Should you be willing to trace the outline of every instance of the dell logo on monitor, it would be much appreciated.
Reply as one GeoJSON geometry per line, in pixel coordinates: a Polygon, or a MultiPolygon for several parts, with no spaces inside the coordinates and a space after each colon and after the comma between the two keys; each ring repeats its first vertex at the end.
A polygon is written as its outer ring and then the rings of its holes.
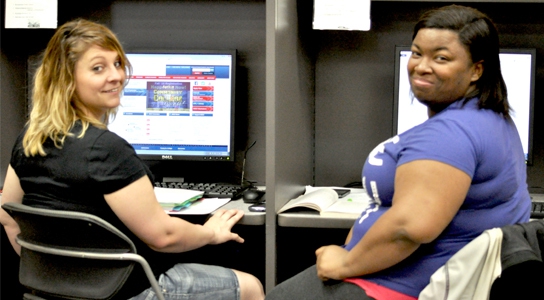
{"type": "Polygon", "coordinates": [[[162,155],[162,159],[166,159],[171,160],[173,159],[172,155],[162,155]]]}

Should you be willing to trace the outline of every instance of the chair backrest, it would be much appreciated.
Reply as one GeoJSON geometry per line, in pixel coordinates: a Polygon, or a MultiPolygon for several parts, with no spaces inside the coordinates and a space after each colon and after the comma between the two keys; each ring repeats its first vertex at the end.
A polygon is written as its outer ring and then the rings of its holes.
{"type": "Polygon", "coordinates": [[[6,212],[10,214],[19,225],[21,232],[18,237],[18,243],[22,245],[19,278],[22,285],[55,297],[70,299],[78,298],[87,299],[111,299],[123,285],[134,267],[135,262],[121,259],[88,259],[94,255],[126,255],[126,253],[136,253],[136,248],[129,238],[109,223],[93,215],[83,213],[35,208],[16,203],[7,203],[1,206],[6,212]]]}

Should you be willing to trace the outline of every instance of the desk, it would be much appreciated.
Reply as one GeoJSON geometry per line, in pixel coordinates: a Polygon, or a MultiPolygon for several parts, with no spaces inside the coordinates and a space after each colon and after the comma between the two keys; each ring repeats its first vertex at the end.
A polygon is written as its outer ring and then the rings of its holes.
{"type": "MultiPolygon", "coordinates": [[[[340,217],[332,216],[321,216],[318,211],[303,208],[303,210],[293,210],[289,209],[277,215],[277,225],[281,227],[317,228],[344,229],[350,229],[357,218],[357,216],[347,215],[340,215],[340,217]]],[[[369,201],[371,200],[364,189],[360,188],[348,188],[351,190],[351,194],[343,199],[349,199],[345,204],[349,204],[351,202],[357,205],[356,208],[349,206],[342,209],[356,210],[355,209],[362,211],[367,207],[369,201]]],[[[318,195],[312,193],[320,187],[306,187],[306,194],[311,194],[309,198],[302,197],[303,203],[309,200],[310,204],[314,202],[310,200],[313,195],[318,195]]],[[[319,205],[327,206],[331,203],[328,195],[322,195],[327,198],[326,203],[319,204],[319,205]]],[[[345,189],[347,188],[331,186],[327,188],[340,189],[345,189]]],[[[321,201],[314,199],[316,204],[321,201]]],[[[286,203],[284,207],[290,203],[291,200],[286,203]]],[[[296,204],[298,200],[293,200],[296,204]]],[[[345,202],[344,200],[340,200],[341,202],[345,202]]]]}
{"type": "Polygon", "coordinates": [[[530,194],[531,198],[532,201],[535,202],[544,202],[544,194],[530,194]]]}
{"type": "MultiPolygon", "coordinates": [[[[232,200],[223,205],[218,209],[236,209],[244,211],[244,215],[237,225],[251,225],[253,226],[264,225],[265,223],[266,212],[253,212],[249,211],[249,206],[253,205],[253,203],[245,203],[241,198],[236,200],[232,200]]],[[[176,214],[172,214],[172,216],[177,216],[192,222],[196,223],[200,223],[203,217],[207,218],[208,215],[192,215],[176,214]]],[[[258,186],[257,189],[265,191],[265,187],[258,186]]],[[[261,201],[265,201],[266,194],[262,197],[261,201]]]]}
{"type": "Polygon", "coordinates": [[[278,214],[278,226],[285,227],[319,228],[339,228],[337,229],[345,228],[350,229],[357,218],[333,218],[321,217],[317,211],[299,212],[286,212],[278,214]]]}
{"type": "MultiPolygon", "coordinates": [[[[321,217],[317,211],[300,211],[296,212],[286,212],[278,214],[277,218],[278,226],[285,227],[315,228],[333,228],[340,229],[351,228],[356,218],[329,218],[321,217]]],[[[530,194],[532,202],[544,202],[544,194],[530,194]]]]}
{"type": "Polygon", "coordinates": [[[249,211],[248,207],[253,204],[245,203],[240,199],[238,200],[232,200],[228,202],[228,203],[221,207],[221,209],[238,209],[244,211],[244,215],[240,221],[236,224],[243,225],[265,225],[265,218],[266,212],[253,212],[249,211]]]}

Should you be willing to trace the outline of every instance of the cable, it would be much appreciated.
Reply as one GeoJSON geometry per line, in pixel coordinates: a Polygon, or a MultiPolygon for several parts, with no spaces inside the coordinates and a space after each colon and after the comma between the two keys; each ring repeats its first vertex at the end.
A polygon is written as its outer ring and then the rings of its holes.
{"type": "Polygon", "coordinates": [[[244,185],[245,167],[247,153],[256,143],[256,141],[255,141],[247,148],[246,149],[244,155],[242,169],[241,180],[241,184],[239,185],[243,186],[244,185]]]}

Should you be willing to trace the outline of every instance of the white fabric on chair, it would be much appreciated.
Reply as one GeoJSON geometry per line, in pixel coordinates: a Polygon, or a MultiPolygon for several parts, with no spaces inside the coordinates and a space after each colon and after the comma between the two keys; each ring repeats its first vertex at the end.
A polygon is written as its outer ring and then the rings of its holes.
{"type": "Polygon", "coordinates": [[[449,259],[447,263],[435,272],[431,277],[430,282],[419,295],[419,300],[473,300],[471,299],[483,300],[489,298],[489,292],[494,281],[502,273],[501,260],[501,247],[503,235],[501,228],[494,228],[483,232],[483,233],[460,250],[453,256],[449,259]]]}

